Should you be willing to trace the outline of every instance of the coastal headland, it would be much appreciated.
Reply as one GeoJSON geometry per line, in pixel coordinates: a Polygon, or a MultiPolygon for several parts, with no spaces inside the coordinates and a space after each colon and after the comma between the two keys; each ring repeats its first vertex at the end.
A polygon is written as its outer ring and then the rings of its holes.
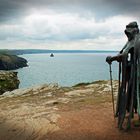
{"type": "MultiPolygon", "coordinates": [[[[110,81],[98,81],[90,83],[83,83],[76,85],[72,87],[61,87],[56,84],[46,84],[26,89],[18,89],[11,91],[6,92],[0,96],[0,139],[9,140],[47,140],[105,140],[103,139],[112,140],[129,140],[133,139],[138,140],[140,136],[140,128],[134,126],[132,121],[132,130],[129,132],[120,132],[117,127],[117,120],[113,117],[111,96],[110,87],[110,81]]],[[[115,97],[116,99],[118,82],[113,80],[113,85],[115,97]]]]}
{"type": "Polygon", "coordinates": [[[20,68],[26,67],[27,65],[27,60],[23,58],[16,55],[6,54],[0,53],[0,70],[14,70],[20,68]]]}

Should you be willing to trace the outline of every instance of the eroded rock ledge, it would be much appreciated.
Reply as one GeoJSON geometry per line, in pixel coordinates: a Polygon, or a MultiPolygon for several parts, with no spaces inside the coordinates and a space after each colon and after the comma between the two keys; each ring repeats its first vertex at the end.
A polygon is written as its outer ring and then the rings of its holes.
{"type": "Polygon", "coordinates": [[[18,88],[19,87],[19,83],[20,83],[17,76],[17,72],[12,72],[4,71],[0,71],[0,94],[2,94],[7,91],[11,91],[18,88]]]}

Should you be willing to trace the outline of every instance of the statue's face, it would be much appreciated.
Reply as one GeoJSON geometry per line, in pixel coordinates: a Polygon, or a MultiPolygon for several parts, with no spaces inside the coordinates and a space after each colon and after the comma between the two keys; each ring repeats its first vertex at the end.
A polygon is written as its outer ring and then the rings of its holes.
{"type": "Polygon", "coordinates": [[[127,26],[125,32],[126,36],[127,36],[129,41],[133,39],[135,36],[136,32],[136,28],[129,26],[127,26]]]}
{"type": "Polygon", "coordinates": [[[126,36],[127,36],[129,41],[133,39],[135,34],[134,33],[134,28],[130,27],[126,27],[125,32],[126,36]]]}

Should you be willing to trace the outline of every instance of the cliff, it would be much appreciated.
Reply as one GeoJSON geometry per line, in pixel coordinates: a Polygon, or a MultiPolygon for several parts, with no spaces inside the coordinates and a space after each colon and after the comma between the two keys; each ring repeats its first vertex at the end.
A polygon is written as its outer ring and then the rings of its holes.
{"type": "MultiPolygon", "coordinates": [[[[0,96],[0,126],[1,124],[0,131],[0,138],[6,140],[10,139],[19,140],[47,140],[45,139],[52,140],[48,138],[49,134],[56,133],[64,129],[65,124],[61,127],[59,123],[67,118],[63,116],[71,112],[68,116],[72,115],[72,113],[74,117],[78,111],[83,107],[93,107],[97,104],[102,104],[107,102],[107,103],[111,104],[110,83],[109,81],[100,81],[89,84],[80,84],[76,86],[72,87],[60,87],[56,84],[50,85],[46,84],[25,89],[18,89],[11,91],[6,92],[0,96]]],[[[116,89],[116,81],[114,86],[116,89]]],[[[76,118],[80,121],[79,117],[76,118]]],[[[58,138],[59,140],[64,138],[58,138]]],[[[71,136],[73,135],[70,131],[71,136]]],[[[52,139],[54,140],[58,137],[52,139]]],[[[65,131],[63,134],[65,135],[65,131]]],[[[67,140],[67,136],[66,139],[67,140]]]]}
{"type": "Polygon", "coordinates": [[[17,76],[17,72],[12,72],[4,71],[0,71],[0,94],[2,94],[7,91],[11,91],[18,88],[20,82],[19,81],[17,76]]]}
{"type": "MultiPolygon", "coordinates": [[[[110,81],[97,81],[92,83],[86,84],[79,84],[73,87],[60,87],[56,84],[52,85],[45,84],[40,86],[33,87],[26,89],[17,89],[10,92],[6,92],[2,95],[0,97],[0,139],[5,140],[54,140],[106,140],[104,139],[111,140],[113,139],[118,140],[133,140],[131,139],[139,140],[140,134],[139,128],[131,128],[136,131],[129,133],[125,133],[118,131],[117,124],[117,120],[113,117],[111,96],[110,87],[110,81]]],[[[118,81],[113,81],[113,86],[115,98],[116,99],[118,85],[118,81]]]]}
{"type": "Polygon", "coordinates": [[[19,57],[15,55],[4,54],[0,54],[0,70],[12,70],[24,67],[28,66],[27,65],[27,60],[21,57],[19,57]]]}

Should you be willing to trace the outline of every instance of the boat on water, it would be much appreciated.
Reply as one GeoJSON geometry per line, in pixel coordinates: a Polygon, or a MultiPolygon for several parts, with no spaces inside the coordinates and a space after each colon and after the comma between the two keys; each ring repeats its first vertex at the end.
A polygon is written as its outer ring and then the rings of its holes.
{"type": "Polygon", "coordinates": [[[52,53],[51,52],[50,57],[54,57],[54,54],[52,53]]]}

